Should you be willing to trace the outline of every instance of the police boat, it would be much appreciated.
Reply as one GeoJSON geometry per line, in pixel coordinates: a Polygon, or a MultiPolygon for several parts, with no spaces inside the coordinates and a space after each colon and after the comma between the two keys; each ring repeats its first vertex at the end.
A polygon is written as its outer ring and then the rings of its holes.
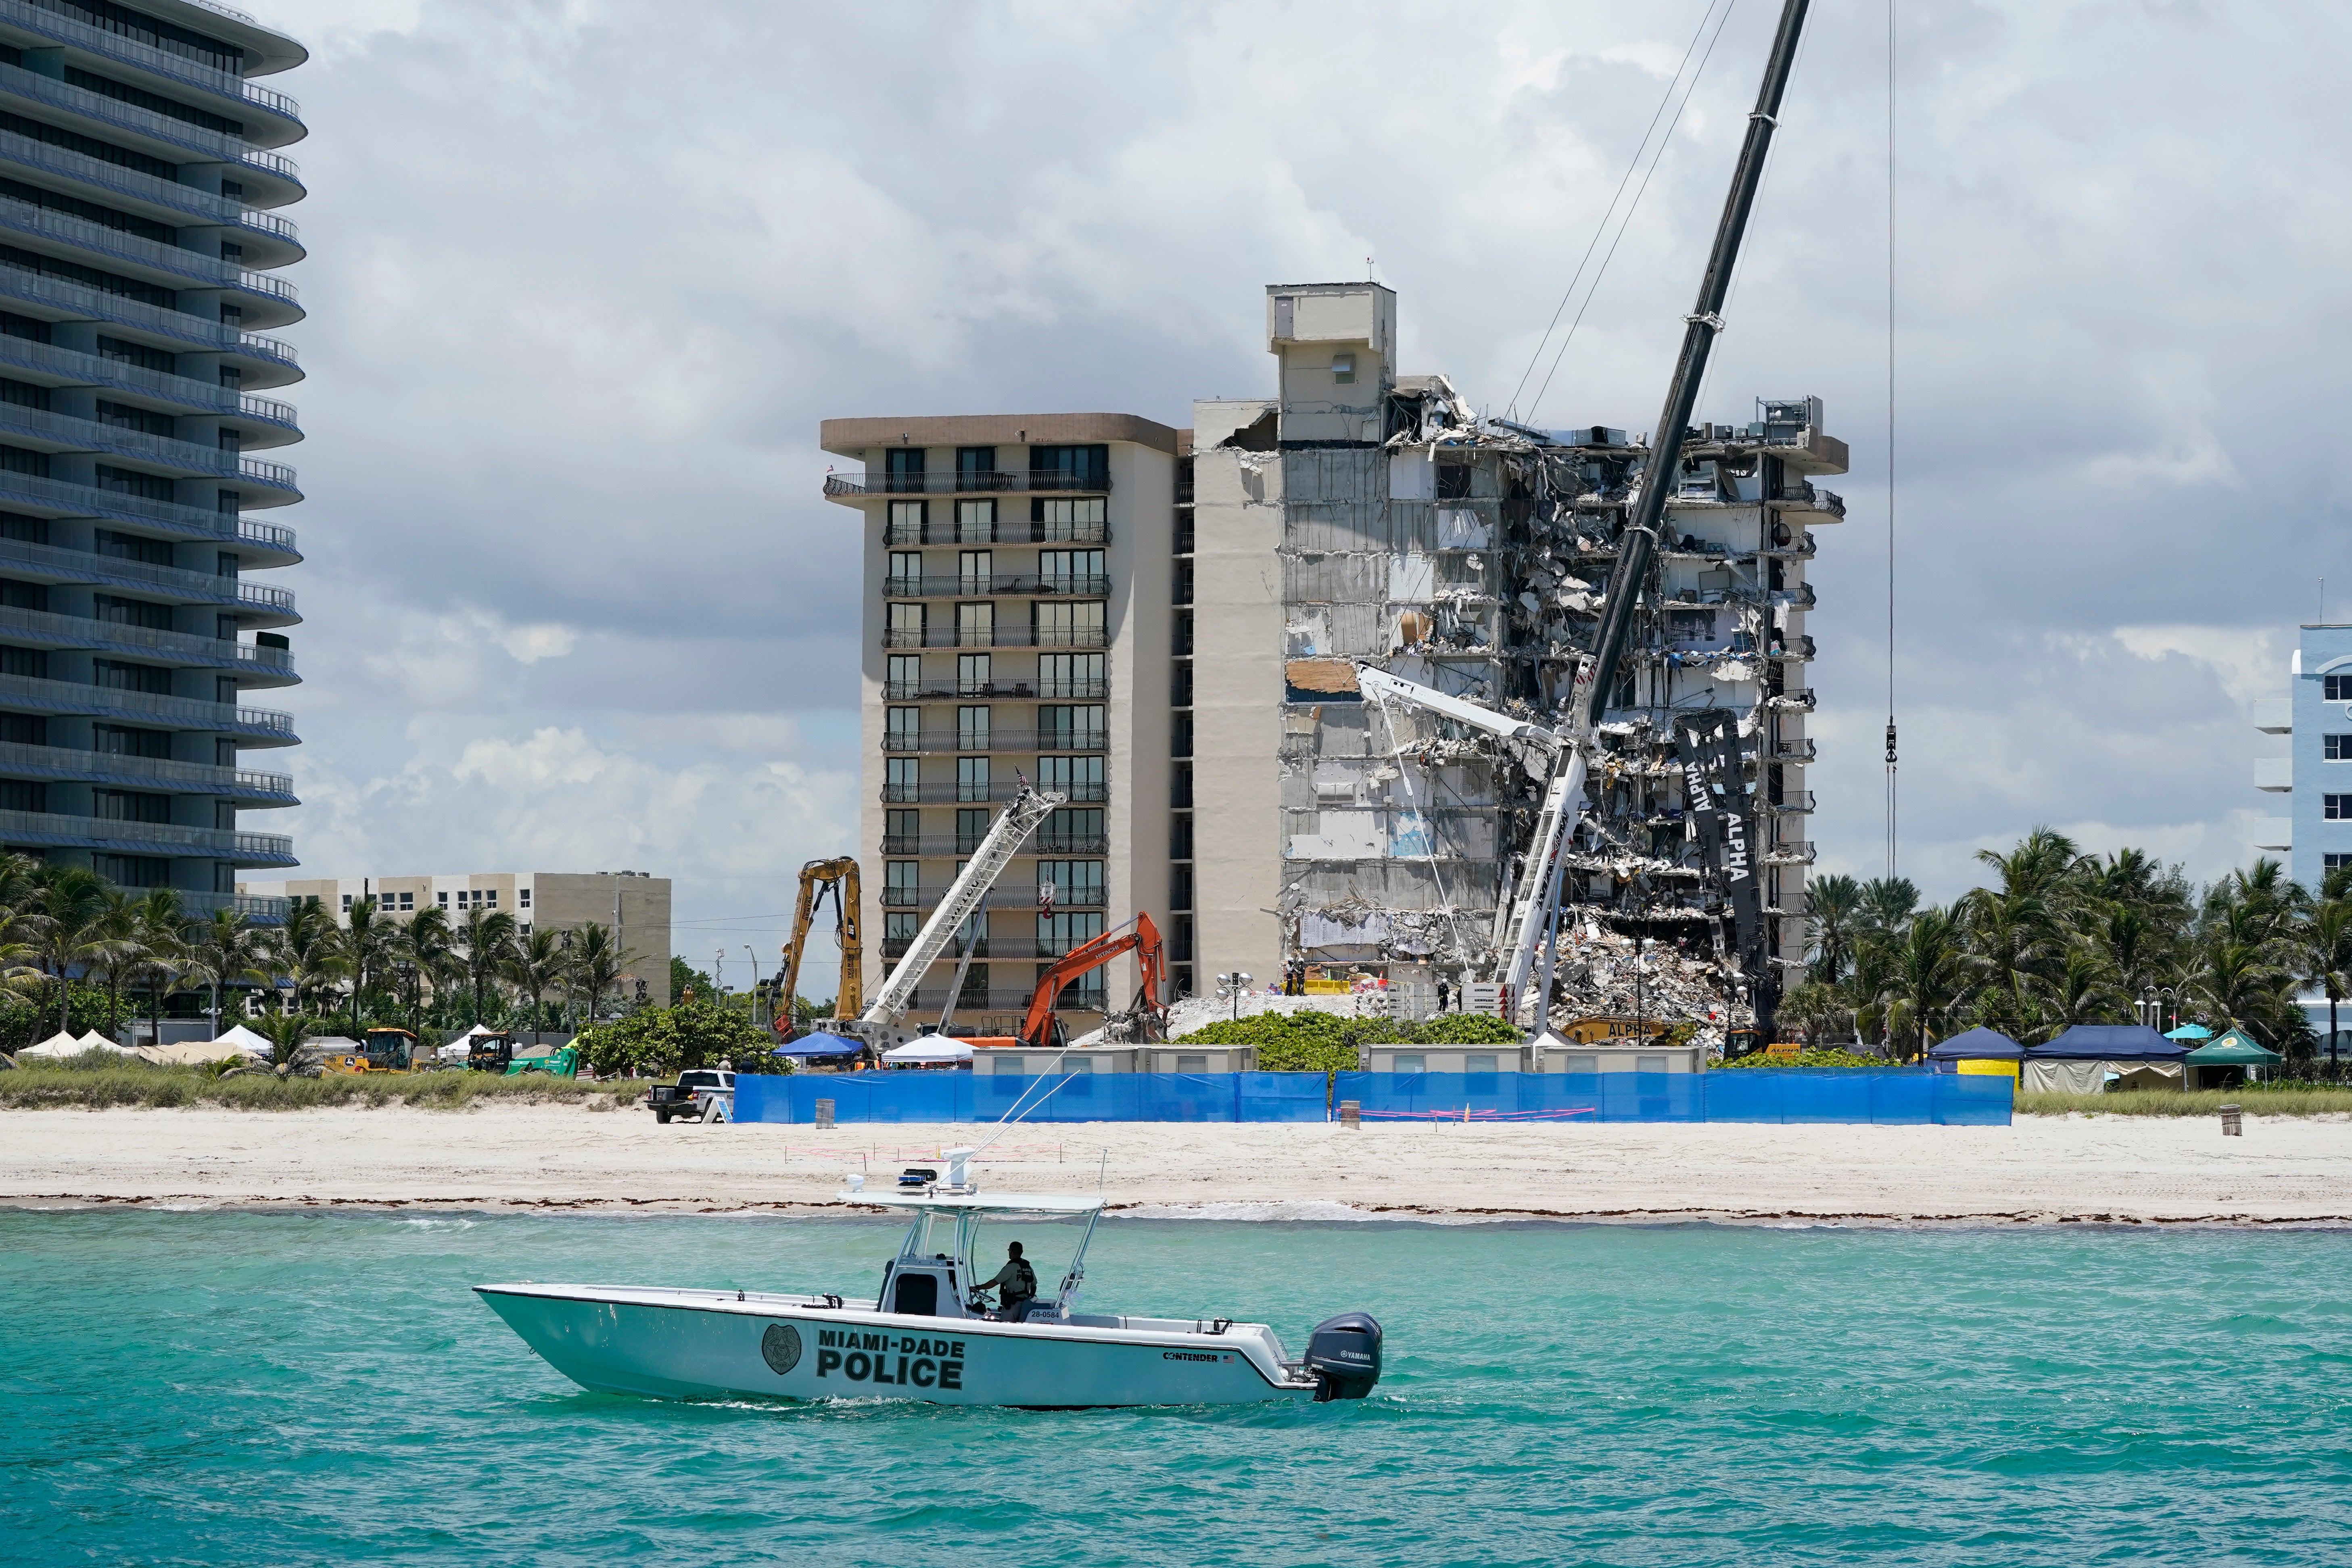
{"type": "Polygon", "coordinates": [[[950,1151],[948,1181],[869,1194],[857,1176],[835,1200],[909,1211],[913,1221],[873,1300],[824,1294],[513,1283],[475,1287],[479,1297],[551,1366],[588,1390],[666,1398],[895,1398],[953,1405],[1052,1408],[1318,1402],[1365,1397],[1381,1376],[1381,1327],[1367,1313],[1346,1313],[1316,1325],[1302,1358],[1292,1360],[1271,1327],[1215,1318],[1181,1320],[1076,1311],[1087,1251],[1104,1207],[1102,1197],[980,1193],[969,1179],[969,1151],[950,1151]],[[1009,1312],[992,1307],[975,1286],[992,1273],[975,1256],[984,1222],[1057,1220],[1084,1223],[1077,1248],[1057,1287],[1009,1312]]]}

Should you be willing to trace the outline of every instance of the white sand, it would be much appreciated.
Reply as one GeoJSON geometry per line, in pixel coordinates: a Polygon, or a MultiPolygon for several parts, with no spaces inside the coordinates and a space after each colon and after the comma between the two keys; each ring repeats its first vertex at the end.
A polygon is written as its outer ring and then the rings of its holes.
{"type": "MultiPolygon", "coordinates": [[[[982,1162],[983,1186],[1002,1191],[1091,1188],[1105,1150],[1111,1202],[1141,1212],[1265,1217],[1368,1216],[2066,1221],[2267,1222],[2352,1220],[2352,1121],[2247,1118],[2242,1138],[2223,1138],[2213,1118],[2021,1118],[2011,1128],[1694,1125],[1305,1125],[1109,1124],[1013,1128],[982,1162]]],[[[456,1111],[392,1109],[256,1113],[215,1109],[0,1111],[0,1204],[136,1203],[175,1205],[404,1205],[695,1212],[776,1211],[826,1201],[845,1173],[867,1167],[878,1180],[985,1129],[657,1125],[646,1110],[593,1112],[572,1106],[502,1106],[456,1111]]]]}

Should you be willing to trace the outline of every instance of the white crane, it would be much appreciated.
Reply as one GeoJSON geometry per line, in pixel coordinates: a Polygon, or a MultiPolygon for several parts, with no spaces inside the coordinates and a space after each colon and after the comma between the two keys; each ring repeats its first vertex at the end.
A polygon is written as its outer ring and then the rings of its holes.
{"type": "Polygon", "coordinates": [[[878,1055],[909,1038],[899,1024],[925,972],[947,951],[956,932],[971,915],[984,908],[987,896],[1033,830],[1068,798],[1062,794],[1037,791],[1024,783],[993,824],[972,856],[857,1020],[833,1025],[834,1032],[857,1037],[878,1055]]]}

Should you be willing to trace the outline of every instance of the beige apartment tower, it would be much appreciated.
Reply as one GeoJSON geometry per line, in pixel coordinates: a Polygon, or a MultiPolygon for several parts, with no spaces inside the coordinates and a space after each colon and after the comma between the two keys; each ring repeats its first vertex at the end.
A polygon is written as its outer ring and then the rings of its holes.
{"type": "Polygon", "coordinates": [[[508,872],[299,879],[239,885],[239,893],[290,899],[315,897],[341,920],[360,900],[373,898],[383,912],[396,921],[408,919],[423,909],[439,907],[457,921],[475,909],[511,913],[522,936],[541,928],[561,931],[593,923],[613,928],[619,947],[638,955],[624,973],[620,1000],[664,1007],[669,1004],[669,961],[672,954],[672,885],[670,879],[631,871],[588,873],[508,872]]]}
{"type": "MultiPolygon", "coordinates": [[[[861,465],[862,472],[828,476],[824,494],[857,515],[863,538],[862,796],[857,855],[866,869],[862,921],[876,979],[896,963],[1022,779],[1068,799],[1034,835],[958,946],[919,985],[907,1024],[949,1020],[958,1033],[1010,1033],[1046,963],[1142,910],[1169,932],[1171,579],[1180,431],[1127,414],[1028,415],[825,420],[824,449],[861,465]]],[[[1138,971],[1130,958],[1097,971],[1064,996],[1068,1028],[1081,1034],[1133,996],[1138,971]]]]}

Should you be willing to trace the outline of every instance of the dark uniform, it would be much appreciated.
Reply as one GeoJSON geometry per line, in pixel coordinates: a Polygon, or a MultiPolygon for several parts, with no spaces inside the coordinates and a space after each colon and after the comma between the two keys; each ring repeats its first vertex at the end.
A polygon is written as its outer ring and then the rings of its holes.
{"type": "Polygon", "coordinates": [[[1014,1252],[997,1275],[977,1288],[982,1290],[994,1289],[999,1291],[1002,1313],[1006,1319],[1016,1321],[1022,1321],[1026,1309],[1037,1294],[1037,1282],[1034,1270],[1025,1258],[1014,1252]]]}

